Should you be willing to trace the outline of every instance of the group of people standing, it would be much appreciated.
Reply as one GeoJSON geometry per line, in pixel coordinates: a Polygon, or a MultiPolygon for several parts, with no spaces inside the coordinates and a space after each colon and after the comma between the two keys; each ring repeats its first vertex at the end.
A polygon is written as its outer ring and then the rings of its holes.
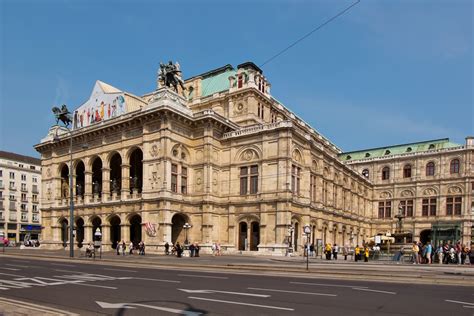
{"type": "MultiPolygon", "coordinates": [[[[129,255],[133,255],[135,250],[138,250],[138,254],[141,255],[145,255],[145,244],[142,240],[135,247],[135,244],[131,241],[130,240],[129,249],[129,255]]],[[[116,254],[118,255],[122,254],[124,257],[126,254],[127,246],[124,240],[121,241],[123,242],[118,242],[116,248],[116,254]]]]}
{"type": "Polygon", "coordinates": [[[413,264],[431,264],[437,260],[439,264],[459,264],[457,265],[471,264],[470,259],[471,253],[471,249],[465,245],[462,245],[459,240],[454,246],[450,242],[448,243],[440,244],[435,250],[430,241],[425,244],[414,242],[412,246],[412,258],[413,264]]]}
{"type": "MultiPolygon", "coordinates": [[[[184,250],[185,250],[183,246],[178,242],[177,241],[174,245],[170,245],[167,241],[164,246],[165,250],[165,255],[175,255],[178,257],[182,257],[184,250]]],[[[200,246],[196,243],[193,243],[189,245],[189,253],[190,257],[199,257],[200,246]]]]}
{"type": "MultiPolygon", "coordinates": [[[[341,251],[345,261],[346,260],[352,249],[347,245],[340,247],[335,242],[333,246],[331,243],[326,243],[323,250],[326,260],[338,260],[338,256],[341,251]]],[[[360,248],[358,244],[354,249],[354,258],[355,262],[363,260],[366,262],[368,262],[370,251],[368,245],[360,248]]],[[[315,248],[314,244],[309,244],[309,256],[311,257],[315,256],[315,248]]],[[[305,247],[305,251],[307,251],[306,246],[305,247]]]]}

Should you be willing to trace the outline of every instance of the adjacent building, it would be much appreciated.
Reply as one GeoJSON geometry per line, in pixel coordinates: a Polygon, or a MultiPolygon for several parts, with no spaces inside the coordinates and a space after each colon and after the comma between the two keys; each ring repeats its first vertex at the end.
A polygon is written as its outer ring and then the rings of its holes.
{"type": "Polygon", "coordinates": [[[474,146],[472,137],[464,145],[453,144],[446,139],[346,153],[317,131],[271,95],[270,84],[260,68],[249,61],[235,67],[228,65],[185,80],[183,89],[177,84],[176,91],[163,85],[148,94],[137,96],[97,81],[89,100],[74,111],[72,131],[55,125],[35,148],[41,153],[43,202],[42,206],[43,232],[43,245],[54,248],[66,246],[68,242],[69,216],[69,174],[73,179],[75,243],[80,248],[84,242],[92,241],[96,229],[101,230],[105,247],[114,248],[119,240],[145,241],[148,250],[157,251],[167,242],[197,242],[206,250],[215,242],[228,251],[256,251],[269,254],[284,254],[290,249],[301,251],[303,243],[308,240],[318,245],[329,243],[360,245],[375,235],[398,233],[407,242],[416,239],[431,240],[440,236],[471,243],[473,218],[474,146]],[[309,234],[303,234],[303,226],[309,226],[309,234]]]}
{"type": "Polygon", "coordinates": [[[0,231],[4,231],[9,240],[13,242],[19,242],[28,239],[38,240],[41,232],[41,215],[40,210],[41,192],[41,160],[36,158],[21,155],[9,152],[0,151],[0,231]]]}

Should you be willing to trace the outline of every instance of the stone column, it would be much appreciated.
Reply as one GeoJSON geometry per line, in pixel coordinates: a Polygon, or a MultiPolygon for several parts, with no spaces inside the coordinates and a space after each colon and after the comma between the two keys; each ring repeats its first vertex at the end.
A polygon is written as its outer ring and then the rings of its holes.
{"type": "Polygon", "coordinates": [[[110,226],[107,222],[106,224],[102,224],[102,240],[103,250],[109,250],[113,248],[111,248],[110,231],[111,227],[110,226]]]}
{"type": "Polygon", "coordinates": [[[122,200],[127,199],[128,195],[130,195],[130,166],[131,165],[122,163],[121,168],[121,177],[122,175],[121,184],[121,196],[122,200]]]}
{"type": "Polygon", "coordinates": [[[107,201],[110,195],[110,168],[104,167],[102,169],[102,192],[101,190],[102,197],[101,201],[107,201]]]}
{"type": "Polygon", "coordinates": [[[122,240],[124,240],[128,248],[128,245],[130,241],[130,224],[127,223],[126,225],[125,223],[121,225],[121,234],[122,240]]]}
{"type": "Polygon", "coordinates": [[[84,199],[85,203],[90,203],[93,195],[92,185],[92,172],[90,171],[85,171],[85,175],[84,192],[84,199]]]}
{"type": "Polygon", "coordinates": [[[83,243],[85,244],[86,243],[92,242],[93,240],[92,225],[88,224],[85,224],[84,227],[84,239],[83,243]]]}

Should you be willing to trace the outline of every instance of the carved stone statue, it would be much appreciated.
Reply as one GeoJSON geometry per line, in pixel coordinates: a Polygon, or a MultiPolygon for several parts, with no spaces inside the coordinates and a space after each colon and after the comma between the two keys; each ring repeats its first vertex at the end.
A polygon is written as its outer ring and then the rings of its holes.
{"type": "Polygon", "coordinates": [[[138,189],[138,177],[136,176],[135,175],[132,179],[132,189],[138,189]]]}
{"type": "Polygon", "coordinates": [[[52,110],[53,114],[54,113],[56,119],[56,123],[57,125],[60,119],[67,128],[72,122],[72,116],[67,107],[64,103],[61,107],[61,109],[57,107],[53,107],[52,110]]]}
{"type": "Polygon", "coordinates": [[[63,179],[62,182],[61,186],[62,198],[68,198],[69,192],[69,186],[67,182],[68,181],[63,179]]]}
{"type": "Polygon", "coordinates": [[[95,194],[99,194],[100,192],[100,184],[98,182],[94,182],[93,185],[93,193],[95,194]]]}
{"type": "Polygon", "coordinates": [[[169,87],[173,86],[175,92],[178,92],[177,86],[180,85],[183,91],[186,90],[184,86],[184,82],[181,76],[181,72],[179,63],[177,61],[174,65],[170,60],[168,64],[164,64],[160,61],[160,67],[158,75],[159,75],[159,79],[163,81],[165,87],[169,87]]]}
{"type": "Polygon", "coordinates": [[[113,179],[112,182],[112,192],[117,193],[119,193],[119,187],[116,179],[113,179]]]}
{"type": "Polygon", "coordinates": [[[77,196],[81,196],[83,195],[82,186],[80,183],[78,185],[77,183],[76,190],[76,194],[77,196]]]}

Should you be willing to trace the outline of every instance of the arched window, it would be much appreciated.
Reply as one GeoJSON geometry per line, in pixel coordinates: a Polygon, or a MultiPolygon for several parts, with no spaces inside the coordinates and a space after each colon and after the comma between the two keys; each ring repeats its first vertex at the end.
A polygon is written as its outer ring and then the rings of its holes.
{"type": "Polygon", "coordinates": [[[403,177],[406,178],[411,178],[412,174],[412,170],[411,165],[408,164],[404,166],[403,171],[403,177]]]}
{"type": "Polygon", "coordinates": [[[382,170],[382,180],[388,180],[390,177],[390,168],[388,167],[384,167],[382,170]]]}
{"type": "Polygon", "coordinates": [[[450,173],[452,174],[459,173],[460,165],[459,159],[453,159],[452,161],[451,159],[450,168],[450,173]]]}
{"type": "Polygon", "coordinates": [[[429,162],[426,166],[426,176],[433,176],[435,173],[435,166],[434,162],[429,162]]]}

